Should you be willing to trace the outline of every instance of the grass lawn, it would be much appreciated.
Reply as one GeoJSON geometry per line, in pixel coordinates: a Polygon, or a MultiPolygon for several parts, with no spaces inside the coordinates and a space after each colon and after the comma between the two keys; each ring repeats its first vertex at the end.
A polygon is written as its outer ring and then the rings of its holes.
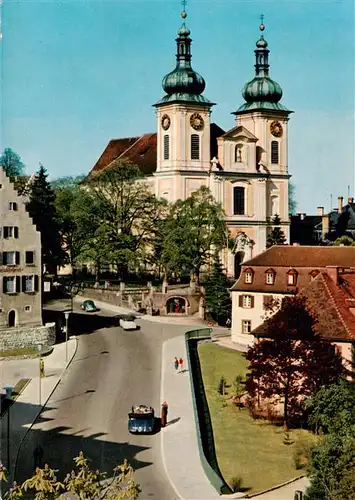
{"type": "Polygon", "coordinates": [[[265,420],[254,420],[245,408],[240,410],[229,400],[233,395],[233,382],[238,374],[245,377],[247,370],[247,362],[241,353],[215,344],[206,343],[199,345],[198,350],[202,371],[205,389],[212,421],[218,464],[226,482],[230,484],[233,477],[241,478],[243,488],[248,488],[248,493],[256,493],[284,482],[302,474],[303,470],[297,470],[294,464],[293,455],[296,447],[300,447],[304,443],[309,443],[313,438],[311,434],[304,430],[291,430],[289,434],[291,444],[284,444],[284,433],[282,428],[268,424],[265,420]],[[217,390],[222,375],[226,379],[228,386],[226,396],[221,396],[217,390]]]}

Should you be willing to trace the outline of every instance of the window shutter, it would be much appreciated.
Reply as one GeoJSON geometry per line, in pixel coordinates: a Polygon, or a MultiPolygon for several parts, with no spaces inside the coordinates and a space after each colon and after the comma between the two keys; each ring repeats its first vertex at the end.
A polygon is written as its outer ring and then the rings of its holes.
{"type": "Polygon", "coordinates": [[[4,238],[8,238],[8,228],[6,225],[4,228],[4,238]]]}
{"type": "Polygon", "coordinates": [[[21,290],[21,278],[20,276],[16,276],[16,293],[19,293],[21,290]]]}
{"type": "Polygon", "coordinates": [[[200,158],[200,138],[198,134],[192,134],[191,137],[191,159],[194,160],[199,160],[200,158]]]}
{"type": "Polygon", "coordinates": [[[3,277],[3,293],[6,293],[6,277],[3,277]]]}
{"type": "Polygon", "coordinates": [[[15,226],[14,229],[14,237],[17,239],[19,236],[19,228],[15,226]]]}
{"type": "Polygon", "coordinates": [[[22,292],[25,292],[26,290],[26,276],[22,276],[22,292]]]}
{"type": "Polygon", "coordinates": [[[7,264],[7,252],[3,252],[2,257],[2,264],[5,265],[7,264]]]}
{"type": "Polygon", "coordinates": [[[243,297],[241,294],[239,297],[239,307],[243,307],[243,297]]]}
{"type": "Polygon", "coordinates": [[[38,292],[39,286],[39,277],[40,276],[36,275],[34,277],[34,288],[35,292],[38,292]]]}
{"type": "Polygon", "coordinates": [[[16,252],[15,261],[16,265],[19,265],[20,263],[20,252],[16,252]]]}
{"type": "Polygon", "coordinates": [[[251,296],[251,308],[254,308],[254,296],[251,296]]]}

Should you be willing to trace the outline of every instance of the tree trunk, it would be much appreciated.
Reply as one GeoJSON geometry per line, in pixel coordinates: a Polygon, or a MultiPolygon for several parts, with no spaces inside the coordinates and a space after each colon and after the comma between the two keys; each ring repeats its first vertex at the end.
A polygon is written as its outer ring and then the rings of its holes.
{"type": "Polygon", "coordinates": [[[287,431],[288,429],[288,410],[289,392],[289,379],[286,384],[285,390],[284,405],[284,421],[283,428],[284,426],[284,431],[287,431]]]}
{"type": "Polygon", "coordinates": [[[100,276],[100,264],[97,260],[95,268],[95,281],[98,282],[99,282],[100,276]]]}

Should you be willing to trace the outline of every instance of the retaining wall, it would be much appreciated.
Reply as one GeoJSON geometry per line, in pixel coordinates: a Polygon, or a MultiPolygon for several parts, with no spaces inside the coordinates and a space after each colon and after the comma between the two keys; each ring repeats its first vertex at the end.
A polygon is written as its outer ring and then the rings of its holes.
{"type": "Polygon", "coordinates": [[[56,340],[55,323],[48,323],[43,326],[29,327],[15,327],[0,331],[0,350],[4,351],[6,350],[33,347],[40,343],[45,347],[48,347],[54,345],[56,340]]]}

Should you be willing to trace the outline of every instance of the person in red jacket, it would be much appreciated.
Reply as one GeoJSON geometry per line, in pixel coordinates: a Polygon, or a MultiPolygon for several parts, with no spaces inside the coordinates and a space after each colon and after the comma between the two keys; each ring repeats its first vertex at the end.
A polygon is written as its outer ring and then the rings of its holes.
{"type": "Polygon", "coordinates": [[[180,372],[183,370],[184,361],[182,357],[181,356],[179,360],[180,372]]]}

